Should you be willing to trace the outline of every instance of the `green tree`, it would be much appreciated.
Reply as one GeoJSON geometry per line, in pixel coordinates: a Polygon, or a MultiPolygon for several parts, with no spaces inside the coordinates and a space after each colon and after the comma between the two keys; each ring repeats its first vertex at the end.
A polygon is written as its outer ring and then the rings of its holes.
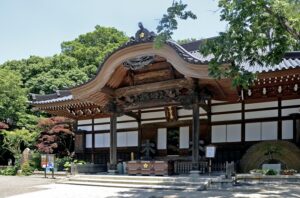
{"type": "Polygon", "coordinates": [[[177,40],[177,43],[181,45],[196,41],[198,39],[194,38],[189,38],[185,39],[177,40]]]}
{"type": "Polygon", "coordinates": [[[272,66],[280,62],[286,52],[294,50],[299,50],[300,32],[300,2],[295,0],[258,0],[254,1],[248,0],[219,0],[219,6],[221,9],[221,20],[228,22],[228,28],[225,32],[221,32],[218,38],[207,40],[206,44],[201,47],[201,52],[206,55],[213,54],[214,56],[211,62],[210,67],[211,75],[217,78],[226,77],[233,78],[233,86],[241,86],[247,88],[255,75],[249,72],[243,68],[243,63],[248,62],[250,66],[272,66]],[[219,62],[231,63],[230,67],[225,70],[221,70],[219,62]]]}
{"type": "Polygon", "coordinates": [[[0,121],[6,122],[7,123],[11,125],[15,125],[18,121],[20,117],[20,115],[25,113],[27,105],[26,89],[22,88],[22,83],[21,78],[19,74],[6,69],[0,69],[0,121]]]}
{"type": "Polygon", "coordinates": [[[25,147],[33,147],[34,143],[35,142],[37,137],[37,133],[28,131],[29,130],[23,129],[16,129],[18,130],[10,131],[2,131],[1,133],[3,136],[3,145],[2,143],[3,148],[10,152],[13,156],[15,158],[15,162],[17,162],[18,163],[20,159],[22,151],[25,147]]]}
{"type": "Polygon", "coordinates": [[[194,13],[190,11],[186,11],[187,4],[183,4],[181,0],[179,1],[173,1],[172,6],[171,6],[167,9],[167,13],[163,15],[162,19],[159,21],[159,25],[157,27],[157,32],[159,33],[155,39],[155,46],[156,48],[160,48],[164,42],[172,37],[174,31],[178,28],[178,24],[177,20],[180,19],[185,20],[189,18],[194,19],[198,18],[197,17],[194,13]]]}
{"type": "MultiPolygon", "coordinates": [[[[293,50],[299,50],[300,40],[300,0],[219,0],[219,5],[221,12],[220,19],[228,23],[228,29],[220,33],[219,37],[213,39],[209,39],[200,47],[200,51],[205,55],[213,55],[209,67],[210,75],[216,78],[233,78],[233,86],[240,86],[247,89],[251,81],[255,78],[255,74],[248,71],[243,67],[243,63],[248,62],[250,66],[271,66],[280,62],[286,52],[293,50]],[[230,63],[229,67],[222,70],[221,63],[230,63]]],[[[181,19],[185,19],[189,17],[180,17],[181,16],[193,16],[190,18],[195,18],[190,11],[185,11],[187,4],[182,4],[182,2],[175,1],[167,11],[168,14],[164,15],[157,28],[158,32],[162,32],[158,37],[156,46],[160,45],[172,36],[173,31],[177,29],[177,16],[181,19]]]]}
{"type": "Polygon", "coordinates": [[[61,45],[62,52],[60,54],[44,58],[36,56],[31,56],[27,59],[9,61],[0,66],[1,67],[19,72],[21,75],[24,87],[28,89],[30,93],[36,93],[45,94],[52,93],[57,90],[71,87],[82,84],[95,75],[100,63],[108,53],[112,51],[128,40],[124,33],[114,28],[109,28],[96,26],[94,31],[81,35],[77,38],[71,41],[63,42],[61,45]]]}
{"type": "Polygon", "coordinates": [[[98,68],[100,62],[102,62],[105,56],[124,43],[128,40],[128,37],[123,33],[114,28],[100,27],[102,26],[97,25],[94,31],[81,35],[73,41],[63,42],[61,45],[62,50],[62,54],[75,58],[78,62],[79,68],[85,68],[84,71],[86,71],[89,77],[91,77],[95,75],[98,68]]]}

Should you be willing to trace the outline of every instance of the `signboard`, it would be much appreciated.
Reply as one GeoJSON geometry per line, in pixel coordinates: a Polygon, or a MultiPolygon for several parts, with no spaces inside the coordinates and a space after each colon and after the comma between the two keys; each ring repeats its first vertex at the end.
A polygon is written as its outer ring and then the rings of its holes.
{"type": "Polygon", "coordinates": [[[54,164],[55,158],[54,154],[48,154],[47,157],[48,155],[47,166],[48,168],[53,169],[54,168],[54,164]]]}
{"type": "Polygon", "coordinates": [[[47,155],[45,154],[41,154],[41,166],[42,168],[46,168],[47,166],[47,155]]]}
{"type": "Polygon", "coordinates": [[[41,167],[44,168],[48,168],[52,169],[54,168],[55,156],[54,154],[41,154],[41,167]]]}
{"type": "Polygon", "coordinates": [[[216,146],[210,145],[208,146],[206,146],[205,150],[205,154],[206,158],[214,158],[216,153],[216,146]]]}

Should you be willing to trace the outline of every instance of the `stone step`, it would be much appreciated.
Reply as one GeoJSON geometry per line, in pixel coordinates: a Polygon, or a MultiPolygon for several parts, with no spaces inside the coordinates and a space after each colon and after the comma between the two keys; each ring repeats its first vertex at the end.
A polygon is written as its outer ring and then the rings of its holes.
{"type": "Polygon", "coordinates": [[[74,185],[80,185],[95,186],[110,187],[129,188],[151,189],[171,190],[192,191],[199,191],[207,189],[207,187],[205,184],[201,184],[197,186],[191,186],[193,187],[188,186],[184,186],[168,185],[159,185],[147,184],[149,185],[143,184],[138,184],[118,183],[110,183],[94,182],[74,181],[65,181],[59,183],[74,185]]]}
{"type": "MultiPolygon", "coordinates": [[[[120,180],[139,180],[156,181],[174,181],[177,179],[173,177],[163,176],[140,176],[122,175],[77,175],[74,177],[79,178],[88,178],[103,179],[120,180]]],[[[182,178],[184,178],[183,176],[182,178]]]]}
{"type": "Polygon", "coordinates": [[[107,183],[124,184],[128,184],[133,185],[137,184],[142,185],[165,185],[184,186],[197,186],[205,183],[205,181],[201,181],[201,182],[198,181],[196,182],[188,180],[175,181],[169,181],[145,180],[139,179],[141,180],[135,180],[123,179],[119,180],[106,178],[84,178],[72,177],[68,179],[71,182],[83,182],[102,183],[107,183]]]}
{"type": "MultiPolygon", "coordinates": [[[[93,179],[101,179],[118,180],[116,181],[125,180],[129,180],[136,181],[134,180],[141,181],[148,181],[167,182],[184,182],[190,180],[191,178],[187,176],[178,176],[174,177],[166,176],[138,176],[120,175],[77,175],[71,178],[93,179]]],[[[204,182],[212,178],[199,177],[193,180],[196,182],[204,182]]]]}
{"type": "Polygon", "coordinates": [[[175,177],[167,177],[139,176],[117,175],[77,175],[69,177],[64,180],[59,181],[59,183],[67,184],[80,185],[100,186],[111,187],[134,188],[157,189],[163,189],[184,190],[203,190],[208,188],[210,184],[211,178],[200,178],[183,177],[179,176],[175,177]]]}

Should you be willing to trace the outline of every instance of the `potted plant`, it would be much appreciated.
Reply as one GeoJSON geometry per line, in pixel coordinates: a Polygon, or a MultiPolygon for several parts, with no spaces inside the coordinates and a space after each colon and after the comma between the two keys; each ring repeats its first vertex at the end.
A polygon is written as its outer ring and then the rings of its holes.
{"type": "Polygon", "coordinates": [[[282,170],[281,173],[283,175],[293,175],[297,173],[297,171],[293,169],[284,169],[286,170],[282,170]]]}

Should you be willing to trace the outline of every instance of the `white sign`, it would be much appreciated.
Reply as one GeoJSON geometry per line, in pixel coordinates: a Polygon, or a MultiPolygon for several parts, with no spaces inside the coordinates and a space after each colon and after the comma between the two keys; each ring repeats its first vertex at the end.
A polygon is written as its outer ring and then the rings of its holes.
{"type": "Polygon", "coordinates": [[[216,147],[214,146],[206,146],[205,152],[206,158],[214,158],[215,156],[216,151],[216,147]]]}

